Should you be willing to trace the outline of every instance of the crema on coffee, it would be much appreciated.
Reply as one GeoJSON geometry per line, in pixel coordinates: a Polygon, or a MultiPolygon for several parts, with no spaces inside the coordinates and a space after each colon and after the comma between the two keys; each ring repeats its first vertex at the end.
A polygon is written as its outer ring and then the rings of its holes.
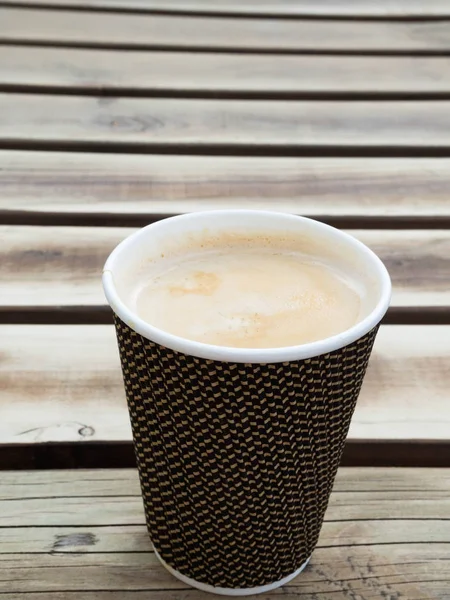
{"type": "Polygon", "coordinates": [[[253,241],[242,243],[228,239],[223,243],[209,244],[205,248],[200,244],[183,253],[151,261],[130,278],[129,305],[144,321],[169,333],[203,343],[240,348],[274,348],[308,343],[335,335],[353,326],[360,319],[361,305],[360,294],[350,275],[319,256],[282,245],[270,244],[256,237],[253,241]]]}

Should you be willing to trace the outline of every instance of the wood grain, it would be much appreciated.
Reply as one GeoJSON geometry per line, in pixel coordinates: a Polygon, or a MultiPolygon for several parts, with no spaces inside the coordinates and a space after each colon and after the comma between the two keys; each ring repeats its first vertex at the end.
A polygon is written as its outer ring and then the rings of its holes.
{"type": "MultiPolygon", "coordinates": [[[[3,471],[0,481],[0,500],[14,499],[18,501],[35,498],[61,498],[73,496],[75,492],[77,497],[140,496],[139,480],[134,469],[117,469],[111,468],[94,470],[83,469],[16,471],[3,471]]],[[[382,495],[387,491],[410,492],[422,492],[426,490],[431,493],[448,491],[450,484],[450,469],[414,468],[404,469],[386,468],[340,468],[334,483],[334,492],[351,494],[355,492],[370,492],[382,495]]]]}
{"type": "MultiPolygon", "coordinates": [[[[0,520],[1,529],[11,527],[105,527],[132,526],[137,528],[145,524],[141,495],[138,486],[137,474],[131,470],[123,470],[130,475],[118,479],[110,494],[105,495],[95,483],[95,471],[83,470],[77,472],[87,476],[90,491],[85,490],[80,496],[77,491],[86,487],[81,477],[68,479],[74,481],[72,489],[64,497],[51,493],[51,486],[43,497],[31,496],[23,500],[19,495],[0,502],[1,511],[0,520]],[[130,489],[134,491],[133,495],[128,494],[130,489]]],[[[325,518],[328,523],[339,523],[352,521],[399,520],[448,520],[447,510],[449,503],[447,481],[441,482],[441,490],[434,490],[432,485],[429,489],[426,483],[429,477],[425,476],[422,480],[422,489],[413,491],[401,490],[385,482],[381,491],[374,486],[364,491],[333,491],[325,518]]],[[[371,479],[371,468],[358,470],[360,477],[371,479]]],[[[16,482],[26,481],[27,471],[21,471],[19,475],[16,474],[16,482]]],[[[441,469],[425,469],[440,479],[441,469]]],[[[415,479],[425,470],[421,469],[411,476],[415,479]]],[[[402,478],[402,468],[398,470],[397,480],[402,478]]],[[[345,474],[350,469],[340,468],[345,474]]],[[[415,541],[421,543],[421,539],[416,537],[415,541]]],[[[443,522],[444,531],[448,530],[443,522]]],[[[44,482],[49,477],[44,476],[44,482]]],[[[351,529],[346,535],[351,535],[351,529]]]]}
{"type": "Polygon", "coordinates": [[[4,46],[0,51],[0,89],[26,91],[30,87],[42,90],[55,90],[89,94],[119,93],[149,95],[162,94],[186,96],[195,94],[215,96],[302,97],[339,97],[343,95],[385,97],[394,95],[423,96],[450,94],[450,57],[436,57],[304,56],[290,56],[262,54],[187,53],[181,52],[133,52],[75,49],[4,46]]]}
{"type": "MultiPolygon", "coordinates": [[[[450,544],[407,544],[371,545],[362,537],[362,545],[337,548],[317,549],[309,567],[302,576],[285,586],[303,597],[310,594],[334,594],[333,600],[349,598],[348,590],[355,597],[373,600],[380,597],[382,591],[394,598],[403,595],[410,600],[422,600],[431,582],[437,595],[432,596],[433,600],[447,600],[448,583],[450,575],[450,544]]],[[[188,587],[170,575],[159,563],[155,555],[150,553],[58,554],[48,555],[26,553],[22,555],[0,555],[0,567],[4,584],[14,593],[61,591],[67,592],[102,591],[137,591],[164,590],[158,598],[166,599],[168,590],[183,590],[188,587]]],[[[191,598],[209,598],[207,594],[192,593],[191,598]]],[[[274,591],[272,598],[277,597],[274,591]]]]}
{"type": "Polygon", "coordinates": [[[269,52],[276,51],[300,52],[306,51],[383,52],[418,53],[445,52],[450,51],[450,30],[446,21],[401,22],[385,21],[366,21],[356,22],[324,20],[243,19],[185,16],[141,15],[70,11],[0,8],[0,41],[11,43],[33,42],[39,44],[53,44],[71,46],[183,49],[207,49],[269,52]]]}
{"type": "MultiPolygon", "coordinates": [[[[1,502],[0,520],[7,525],[0,529],[1,548],[0,561],[1,580],[11,597],[18,599],[44,593],[52,600],[83,592],[83,599],[128,598],[126,592],[133,593],[133,598],[151,598],[161,600],[180,598],[180,589],[185,600],[206,599],[206,595],[188,589],[158,565],[146,534],[136,471],[98,471],[41,472],[39,481],[35,473],[8,473],[0,485],[0,498],[15,488],[16,496],[1,502]],[[38,498],[28,495],[36,492],[36,485],[48,498],[38,498]],[[62,479],[67,489],[52,493],[52,485],[60,486],[62,479]],[[123,497],[123,491],[132,489],[136,496],[123,497]]],[[[319,543],[308,570],[284,589],[287,600],[326,595],[333,600],[344,600],[350,597],[372,600],[380,597],[445,600],[450,573],[450,546],[448,542],[449,470],[422,470],[340,469],[327,512],[319,543]],[[436,479],[441,481],[441,490],[435,490],[436,479]],[[416,488],[419,477],[422,483],[421,491],[416,488]],[[356,491],[362,485],[366,491],[356,491]]]]}
{"type": "Polygon", "coordinates": [[[138,214],[150,218],[156,215],[233,207],[284,211],[306,215],[331,216],[379,217],[405,216],[437,218],[450,215],[450,159],[361,159],[295,158],[176,156],[35,152],[17,151],[0,151],[0,211],[12,211],[90,214],[138,214]]]}
{"type": "Polygon", "coordinates": [[[156,0],[10,0],[1,3],[13,6],[34,6],[75,7],[86,9],[120,10],[150,12],[154,11],[173,12],[249,15],[287,16],[308,17],[397,17],[404,18],[410,16],[415,17],[450,16],[450,7],[447,0],[374,0],[322,0],[318,2],[313,0],[156,0]]]}
{"type": "MultiPolygon", "coordinates": [[[[180,600],[180,591],[172,591],[168,590],[163,592],[149,590],[128,592],[124,590],[115,591],[83,592],[83,600],[180,600]]],[[[423,589],[414,591],[415,596],[409,596],[410,600],[427,600],[431,598],[435,600],[447,600],[445,595],[448,588],[445,582],[426,580],[427,592],[423,589]],[[428,594],[423,596],[424,592],[428,594]]],[[[210,599],[210,594],[191,590],[182,590],[182,600],[206,600],[210,599]]],[[[304,600],[305,596],[302,590],[294,588],[288,588],[283,590],[283,600],[304,600]]],[[[25,594],[15,593],[9,595],[8,600],[41,600],[43,594],[26,592],[25,594]]],[[[69,600],[78,594],[62,590],[62,592],[46,592],[46,597],[50,600],[69,600]]],[[[342,586],[342,581],[334,584],[334,590],[326,595],[327,600],[347,600],[348,596],[343,596],[341,591],[335,591],[338,586],[342,586]]],[[[364,599],[378,600],[379,594],[371,597],[366,595],[364,599]]],[[[278,597],[273,595],[265,597],[274,599],[278,597]]],[[[372,589],[371,592],[378,594],[377,589],[372,589]]],[[[401,593],[405,591],[406,584],[404,584],[401,593]]],[[[315,597],[306,593],[306,597],[315,597]]],[[[407,593],[411,594],[411,586],[407,593]]]]}
{"type": "MultiPolygon", "coordinates": [[[[0,250],[0,306],[106,305],[99,277],[106,258],[117,244],[135,230],[126,228],[80,227],[52,227],[0,226],[0,238],[2,242],[0,250]]],[[[372,248],[386,264],[393,281],[393,306],[447,306],[450,300],[450,230],[423,231],[403,230],[352,230],[352,234],[372,248]]]]}
{"type": "Polygon", "coordinates": [[[397,148],[450,148],[450,102],[438,101],[429,104],[424,102],[328,102],[191,100],[167,99],[106,98],[9,94],[0,94],[0,144],[34,147],[40,143],[51,144],[58,148],[63,144],[66,148],[90,145],[116,150],[132,147],[147,151],[164,148],[168,151],[184,149],[209,152],[211,148],[230,151],[264,149],[280,152],[313,148],[368,148],[377,149],[393,146],[397,148]]]}
{"type": "MultiPolygon", "coordinates": [[[[2,392],[0,406],[0,444],[63,442],[131,442],[131,434],[114,331],[111,326],[0,326],[0,388],[2,392]]],[[[448,366],[450,358],[450,326],[383,326],[378,336],[349,434],[350,440],[446,440],[450,426],[450,408],[448,404],[448,366]],[[427,401],[422,399],[426,389],[427,401]]]]}
{"type": "MultiPolygon", "coordinates": [[[[65,526],[53,527],[49,526],[11,529],[5,528],[0,529],[0,554],[21,553],[25,548],[28,553],[46,553],[59,554],[121,552],[145,552],[149,553],[153,551],[145,525],[106,525],[99,527],[93,525],[87,526],[88,532],[84,528],[65,526]]],[[[325,522],[321,534],[318,547],[327,546],[335,547],[358,545],[363,537],[370,540],[370,544],[448,543],[450,536],[450,521],[439,519],[412,519],[360,520],[349,525],[348,522],[325,522]]],[[[99,499],[91,499],[95,504],[99,499]]],[[[135,522],[142,521],[138,516],[135,522]]],[[[439,477],[439,472],[434,475],[439,477]]],[[[130,502],[134,505],[134,499],[130,502]]]]}
{"type": "Polygon", "coordinates": [[[0,365],[0,388],[3,389],[0,407],[0,442],[5,443],[39,443],[53,441],[89,441],[132,440],[114,329],[108,326],[36,326],[0,327],[0,354],[2,358],[0,365]]]}
{"type": "Polygon", "coordinates": [[[236,207],[285,211],[307,215],[402,216],[450,216],[450,159],[300,159],[296,158],[163,156],[114,155],[40,152],[0,151],[0,211],[15,210],[60,213],[139,214],[150,217],[154,215],[236,207]]]}

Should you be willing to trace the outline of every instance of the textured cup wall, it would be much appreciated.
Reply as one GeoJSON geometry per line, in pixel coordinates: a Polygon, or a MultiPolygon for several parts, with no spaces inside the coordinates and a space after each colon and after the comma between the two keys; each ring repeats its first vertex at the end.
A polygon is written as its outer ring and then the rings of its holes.
{"type": "Polygon", "coordinates": [[[262,586],[279,580],[295,571],[311,554],[316,544],[355,405],[378,327],[357,341],[339,350],[306,360],[269,364],[248,364],[213,361],[186,355],[155,344],[135,332],[116,316],[115,322],[148,528],[155,547],[166,562],[184,575],[210,585],[231,588],[262,586]]]}

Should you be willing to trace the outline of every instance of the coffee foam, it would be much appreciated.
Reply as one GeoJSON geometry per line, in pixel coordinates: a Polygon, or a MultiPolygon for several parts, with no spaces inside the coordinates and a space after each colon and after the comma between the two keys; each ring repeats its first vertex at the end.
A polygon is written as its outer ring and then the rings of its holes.
{"type": "MultiPolygon", "coordinates": [[[[142,319],[167,332],[193,340],[211,344],[245,348],[271,348],[302,344],[332,336],[351,327],[360,319],[363,311],[363,290],[346,270],[328,260],[326,255],[329,250],[320,240],[287,234],[211,233],[205,230],[181,241],[171,240],[159,253],[141,260],[139,268],[129,271],[128,304],[142,319]]],[[[335,258],[340,255],[334,247],[331,253],[335,258]]]]}

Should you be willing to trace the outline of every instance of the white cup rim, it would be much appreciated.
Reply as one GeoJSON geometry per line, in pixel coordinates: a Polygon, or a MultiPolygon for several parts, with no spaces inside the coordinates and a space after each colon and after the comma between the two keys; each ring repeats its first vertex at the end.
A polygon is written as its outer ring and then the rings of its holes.
{"type": "Polygon", "coordinates": [[[164,219],[148,225],[129,236],[114,249],[108,258],[103,269],[102,281],[105,295],[109,304],[118,317],[140,335],[167,348],[192,356],[212,360],[241,363],[275,363],[307,359],[337,350],[361,338],[371,330],[381,321],[389,306],[391,295],[391,282],[387,269],[377,255],[364,244],[349,234],[318,221],[300,216],[272,211],[234,209],[232,210],[198,211],[164,219]],[[135,313],[129,309],[119,296],[114,281],[114,264],[118,256],[130,246],[138,237],[147,235],[150,229],[178,220],[188,221],[206,215],[230,215],[230,214],[250,216],[254,215],[299,220],[313,223],[316,228],[327,232],[345,241],[359,252],[365,254],[372,264],[380,285],[380,297],[375,307],[366,317],[350,328],[336,335],[309,343],[293,346],[255,349],[220,346],[193,341],[164,331],[144,321],[135,313]]]}

